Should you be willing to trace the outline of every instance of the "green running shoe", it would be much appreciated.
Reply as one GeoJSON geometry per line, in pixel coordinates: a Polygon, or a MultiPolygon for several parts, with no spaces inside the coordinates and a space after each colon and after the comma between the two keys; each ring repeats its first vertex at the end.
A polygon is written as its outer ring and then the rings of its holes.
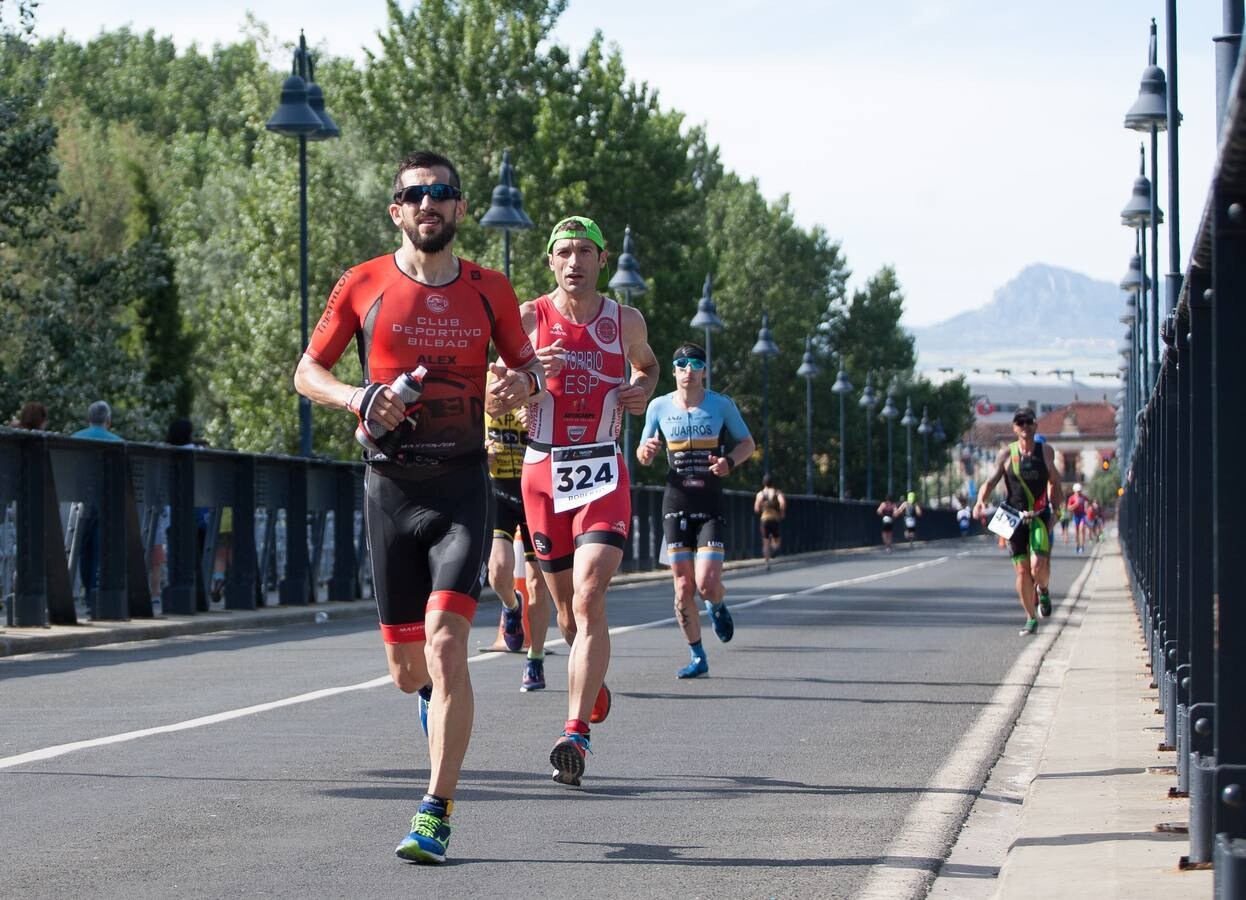
{"type": "Polygon", "coordinates": [[[445,853],[451,833],[451,827],[448,821],[431,813],[422,812],[412,818],[411,831],[395,850],[396,856],[411,862],[425,864],[444,863],[445,853]]]}
{"type": "Polygon", "coordinates": [[[1019,633],[1022,636],[1026,636],[1035,634],[1037,630],[1037,619],[1028,619],[1022,628],[1019,633]]]}
{"type": "Polygon", "coordinates": [[[1052,612],[1051,600],[1048,591],[1041,590],[1038,595],[1039,607],[1042,617],[1049,617],[1052,612]]]}

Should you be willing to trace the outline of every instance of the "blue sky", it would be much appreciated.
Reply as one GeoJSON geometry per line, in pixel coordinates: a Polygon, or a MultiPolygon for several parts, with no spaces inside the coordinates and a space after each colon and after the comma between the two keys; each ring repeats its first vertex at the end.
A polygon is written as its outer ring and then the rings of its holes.
{"type": "MultiPolygon", "coordinates": [[[[989,301],[993,291],[1031,262],[1047,262],[1115,282],[1124,273],[1133,247],[1132,233],[1118,224],[1136,172],[1139,136],[1122,128],[1145,65],[1149,17],[1160,19],[1160,64],[1164,66],[1163,3],[1132,0],[1050,0],[1040,5],[981,0],[819,0],[630,1],[624,4],[572,0],[555,39],[577,51],[597,28],[620,47],[629,74],[657,89],[662,103],[705,125],[730,169],[757,180],[768,198],[787,194],[801,224],[822,226],[841,243],[857,285],[884,263],[894,264],[908,296],[906,322],[924,325],[989,301]]],[[[134,0],[85,4],[78,0],[41,0],[36,33],[66,32],[79,40],[120,25],[172,35],[179,44],[227,42],[239,36],[248,9],[280,38],[292,41],[302,27],[311,42],[339,55],[360,57],[362,46],[376,48],[385,17],[383,0],[279,0],[190,4],[134,0]]],[[[1181,131],[1181,238],[1183,266],[1206,196],[1215,151],[1213,36],[1219,33],[1219,3],[1179,3],[1179,89],[1184,122],[1181,131]]],[[[1166,175],[1161,180],[1160,206],[1168,208],[1166,175]]],[[[1161,139],[1160,172],[1166,173],[1165,141],[1161,139]]],[[[1161,259],[1166,261],[1166,232],[1161,232],[1161,259]]]]}

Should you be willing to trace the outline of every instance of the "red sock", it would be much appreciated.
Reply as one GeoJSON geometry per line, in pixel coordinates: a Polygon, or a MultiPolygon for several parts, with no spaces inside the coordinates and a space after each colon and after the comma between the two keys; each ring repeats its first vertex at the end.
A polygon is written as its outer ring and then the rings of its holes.
{"type": "Polygon", "coordinates": [[[580,734],[587,737],[590,733],[590,729],[588,724],[582,720],[578,719],[567,719],[564,725],[564,731],[569,734],[574,733],[580,734]]]}

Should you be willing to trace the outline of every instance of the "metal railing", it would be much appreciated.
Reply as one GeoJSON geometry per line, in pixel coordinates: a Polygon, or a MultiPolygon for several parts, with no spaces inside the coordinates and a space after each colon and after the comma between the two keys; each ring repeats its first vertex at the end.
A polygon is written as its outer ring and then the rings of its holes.
{"type": "Polygon", "coordinates": [[[1161,748],[1177,751],[1177,785],[1169,793],[1189,798],[1189,865],[1215,864],[1217,897],[1246,897],[1246,584],[1234,565],[1241,557],[1242,514],[1246,509],[1246,480],[1236,465],[1246,431],[1241,427],[1242,347],[1246,345],[1246,85],[1239,62],[1222,124],[1221,141],[1208,200],[1176,304],[1161,331],[1165,346],[1158,378],[1134,422],[1123,422],[1122,444],[1128,451],[1120,508],[1121,537],[1166,727],[1161,748]]]}
{"type": "MultiPolygon", "coordinates": [[[[289,605],[351,600],[370,595],[362,522],[363,465],[141,443],[81,440],[60,435],[0,428],[0,591],[10,628],[76,624],[84,618],[123,620],[167,614],[190,615],[216,608],[247,610],[274,603],[289,605]],[[78,562],[89,546],[99,580],[91,587],[78,562]]],[[[783,529],[784,554],[872,545],[881,542],[874,504],[792,495],[783,529]]],[[[656,570],[662,542],[662,487],[637,486],[633,489],[633,527],[621,570],[656,570]]],[[[751,492],[724,492],[728,560],[760,557],[761,547],[751,492]]],[[[951,538],[959,533],[951,510],[930,510],[920,520],[921,539],[951,538]]]]}

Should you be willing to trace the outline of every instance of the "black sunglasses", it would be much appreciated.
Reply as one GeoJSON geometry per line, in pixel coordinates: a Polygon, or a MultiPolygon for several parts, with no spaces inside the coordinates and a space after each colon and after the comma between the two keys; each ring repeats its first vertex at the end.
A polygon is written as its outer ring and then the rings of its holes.
{"type": "Polygon", "coordinates": [[[426,195],[436,202],[440,202],[452,199],[457,200],[462,198],[462,193],[460,189],[451,185],[442,183],[424,185],[411,185],[394,194],[394,201],[401,204],[410,203],[418,205],[426,195]]]}

